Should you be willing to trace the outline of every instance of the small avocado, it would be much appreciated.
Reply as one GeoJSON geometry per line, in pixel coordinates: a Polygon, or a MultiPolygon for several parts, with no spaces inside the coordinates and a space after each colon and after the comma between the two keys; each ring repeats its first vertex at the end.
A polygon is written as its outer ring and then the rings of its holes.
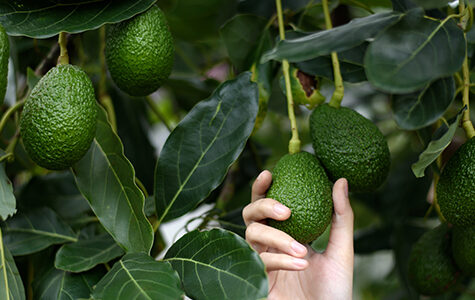
{"type": "Polygon", "coordinates": [[[168,77],[172,70],[174,55],[174,43],[164,13],[154,4],[149,10],[128,20],[109,26],[107,31],[105,55],[108,68],[113,80],[121,90],[132,96],[145,96],[157,90],[168,77]]]}
{"type": "Polygon", "coordinates": [[[451,254],[451,232],[445,222],[437,227],[424,233],[418,241],[414,244],[409,257],[408,279],[412,286],[421,294],[430,296],[442,294],[450,289],[455,284],[461,273],[454,263],[451,254]]]}
{"type": "MultiPolygon", "coordinates": [[[[320,83],[318,78],[305,73],[294,67],[290,66],[290,84],[294,103],[300,105],[305,105],[309,109],[313,109],[317,105],[321,104],[325,102],[325,97],[320,93],[319,88],[320,83]]],[[[280,81],[280,86],[285,96],[286,94],[286,88],[284,76],[281,76],[280,81]]]]}
{"type": "Polygon", "coordinates": [[[453,228],[452,247],[453,257],[455,261],[458,266],[466,275],[474,277],[475,275],[475,225],[470,226],[454,226],[453,228]]]}
{"type": "Polygon", "coordinates": [[[88,150],[95,135],[97,109],[93,85],[87,74],[78,67],[69,65],[59,65],[51,69],[36,85],[27,99],[20,120],[20,131],[26,151],[33,161],[45,168],[52,170],[58,170],[67,168],[82,158],[88,150]]]}
{"type": "Polygon", "coordinates": [[[459,148],[448,161],[442,171],[440,178],[438,182],[436,191],[438,203],[443,216],[452,224],[460,226],[466,226],[475,225],[475,137],[472,137],[459,148]]]}
{"type": "Polygon", "coordinates": [[[355,111],[344,107],[337,108],[324,104],[315,108],[310,117],[310,131],[315,154],[329,174],[330,179],[334,181],[342,177],[348,180],[350,191],[357,192],[371,192],[377,189],[386,179],[389,171],[390,163],[390,155],[387,143],[383,135],[373,123],[355,111]]]}
{"type": "Polygon", "coordinates": [[[9,41],[8,36],[4,28],[0,24],[0,103],[2,103],[6,93],[8,78],[8,72],[9,52],[10,52],[9,45],[9,41]]]}
{"type": "Polygon", "coordinates": [[[300,243],[309,243],[316,239],[326,228],[331,220],[333,208],[332,195],[332,185],[324,171],[315,156],[307,152],[301,152],[293,154],[288,154],[282,157],[277,163],[273,171],[273,181],[266,197],[274,199],[286,206],[291,210],[291,216],[285,221],[268,220],[269,225],[287,233],[300,243]]]}

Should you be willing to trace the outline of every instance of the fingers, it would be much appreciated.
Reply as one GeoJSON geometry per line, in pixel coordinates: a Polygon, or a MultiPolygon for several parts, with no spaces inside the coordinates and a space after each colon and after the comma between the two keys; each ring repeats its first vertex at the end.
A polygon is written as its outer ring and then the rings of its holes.
{"type": "Polygon", "coordinates": [[[262,260],[265,265],[268,272],[276,270],[287,270],[296,271],[303,270],[308,267],[309,262],[304,259],[292,257],[288,255],[268,252],[266,252],[259,254],[262,260]]]}
{"type": "Polygon", "coordinates": [[[260,199],[265,197],[268,189],[272,181],[272,176],[270,172],[266,170],[262,172],[261,172],[253,184],[252,189],[251,202],[253,202],[260,199]]]}
{"type": "Polygon", "coordinates": [[[259,222],[269,218],[277,220],[283,220],[288,219],[291,213],[290,209],[275,200],[267,198],[256,200],[256,201],[247,205],[243,210],[243,218],[246,226],[254,222],[259,222]]]}

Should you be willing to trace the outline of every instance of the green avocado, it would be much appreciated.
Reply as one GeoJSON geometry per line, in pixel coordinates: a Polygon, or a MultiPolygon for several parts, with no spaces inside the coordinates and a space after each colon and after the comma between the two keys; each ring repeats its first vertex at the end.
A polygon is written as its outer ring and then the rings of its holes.
{"type": "Polygon", "coordinates": [[[97,110],[94,91],[92,83],[88,76],[79,67],[71,65],[58,65],[50,70],[35,86],[26,100],[20,121],[20,131],[26,151],[34,162],[43,167],[52,170],[65,169],[82,158],[89,148],[95,134],[97,110]]]}
{"type": "Polygon", "coordinates": [[[325,168],[329,175],[330,179],[334,181],[342,177],[348,180],[350,190],[354,192],[370,192],[376,190],[386,179],[389,171],[390,163],[390,155],[387,143],[383,135],[373,123],[355,111],[346,107],[334,108],[326,103],[315,108],[310,117],[310,130],[315,154],[325,168]]]}
{"type": "Polygon", "coordinates": [[[268,220],[269,225],[287,233],[300,243],[308,243],[316,239],[326,228],[331,220],[333,207],[332,196],[332,185],[317,159],[311,154],[307,152],[301,152],[294,154],[288,154],[282,157],[277,163],[273,172],[273,181],[271,186],[267,193],[267,197],[277,200],[286,206],[291,210],[291,216],[285,221],[268,220]]]}
{"type": "MultiPolygon", "coordinates": [[[[318,78],[305,73],[296,68],[291,66],[289,71],[290,75],[290,83],[293,100],[294,104],[305,105],[309,109],[313,109],[317,105],[321,104],[325,102],[325,97],[320,93],[319,88],[320,83],[318,78]]],[[[281,76],[280,81],[280,86],[285,96],[286,94],[286,88],[284,76],[281,76]]]]}
{"type": "Polygon", "coordinates": [[[121,23],[114,24],[108,27],[106,41],[105,55],[108,68],[113,80],[120,89],[132,96],[145,96],[157,90],[163,82],[170,74],[172,69],[174,56],[174,43],[164,14],[155,4],[147,11],[121,23]]]}
{"type": "Polygon", "coordinates": [[[455,225],[464,226],[475,225],[475,136],[461,146],[453,155],[446,164],[442,172],[438,182],[436,191],[438,203],[443,216],[451,223],[455,225]]]}
{"type": "Polygon", "coordinates": [[[414,244],[409,257],[408,279],[412,286],[420,293],[424,295],[439,295],[449,290],[454,285],[461,274],[454,262],[451,256],[451,232],[445,222],[437,227],[424,233],[418,241],[414,244]]]}
{"type": "Polygon", "coordinates": [[[453,228],[452,247],[453,257],[455,261],[458,266],[466,275],[474,277],[475,275],[475,225],[470,226],[454,226],[453,228]]]}
{"type": "Polygon", "coordinates": [[[9,41],[8,36],[4,28],[0,24],[0,81],[0,103],[2,103],[6,93],[8,79],[8,75],[9,49],[9,41]]]}

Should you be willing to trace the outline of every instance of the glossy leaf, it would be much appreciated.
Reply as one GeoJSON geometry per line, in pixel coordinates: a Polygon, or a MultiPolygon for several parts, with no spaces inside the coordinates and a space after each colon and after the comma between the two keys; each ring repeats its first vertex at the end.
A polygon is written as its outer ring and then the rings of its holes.
{"type": "Polygon", "coordinates": [[[16,1],[0,0],[0,22],[5,28],[9,35],[17,36],[22,35],[37,38],[47,38],[55,35],[62,31],[72,33],[77,33],[98,28],[104,24],[120,22],[146,10],[156,1],[152,0],[120,1],[109,0],[97,1],[80,0],[74,1],[38,1],[34,0],[16,1]]]}
{"type": "Polygon", "coordinates": [[[185,235],[174,244],[166,254],[164,260],[170,262],[181,278],[187,296],[194,299],[258,299],[267,297],[267,291],[268,287],[265,267],[257,253],[252,250],[245,240],[233,233],[220,229],[215,229],[203,232],[193,231],[185,235]]]}
{"type": "Polygon", "coordinates": [[[197,204],[208,196],[210,192],[218,186],[224,178],[230,165],[234,162],[242,151],[251,132],[256,118],[258,106],[258,94],[256,84],[250,81],[250,73],[245,73],[232,80],[228,81],[218,87],[211,97],[197,104],[171,133],[164,146],[158,161],[155,176],[156,183],[155,188],[156,206],[159,222],[176,218],[195,208],[197,204]]]}
{"type": "Polygon", "coordinates": [[[19,273],[14,260],[9,250],[5,247],[1,238],[3,233],[0,230],[0,299],[9,300],[22,300],[26,299],[24,287],[19,273]]]}
{"type": "Polygon", "coordinates": [[[437,158],[450,143],[451,142],[457,128],[459,126],[463,111],[467,108],[464,107],[458,114],[453,122],[448,127],[445,125],[441,128],[435,133],[436,138],[431,141],[428,145],[426,149],[419,155],[419,160],[411,166],[413,172],[416,177],[423,177],[425,169],[433,162],[437,159],[437,158]],[[442,131],[440,130],[446,131],[441,136],[437,135],[442,131]]]}
{"type": "Polygon", "coordinates": [[[373,86],[381,90],[392,93],[410,93],[422,88],[435,79],[451,75],[461,68],[465,55],[465,39],[462,30],[457,26],[455,21],[450,19],[445,23],[424,18],[422,10],[416,9],[410,11],[401,21],[387,29],[372,42],[368,48],[365,58],[366,75],[373,86]]]}
{"type": "Polygon", "coordinates": [[[448,3],[453,1],[445,0],[433,0],[429,1],[425,0],[412,0],[414,3],[424,8],[425,9],[431,9],[443,7],[448,6],[448,3]]]}
{"type": "Polygon", "coordinates": [[[60,244],[78,241],[76,235],[68,225],[58,218],[57,214],[49,208],[44,207],[25,213],[19,213],[2,224],[2,229],[4,233],[4,243],[14,256],[34,253],[44,249],[54,244],[60,244]]]}
{"type": "Polygon", "coordinates": [[[109,300],[124,299],[182,299],[184,294],[180,285],[180,279],[169,263],[161,261],[156,261],[151,257],[142,253],[130,253],[125,256],[118,262],[113,267],[106,275],[106,276],[99,281],[94,290],[93,299],[109,300]]]}
{"type": "Polygon", "coordinates": [[[414,130],[422,128],[431,124],[438,120],[443,115],[454,99],[455,93],[455,82],[452,77],[446,77],[438,80],[426,85],[421,91],[414,93],[402,95],[394,95],[392,103],[392,107],[395,119],[399,127],[406,130],[414,130]]]}
{"type": "MultiPolygon", "coordinates": [[[[13,192],[13,188],[12,183],[7,176],[5,170],[5,161],[0,163],[0,217],[4,220],[16,213],[16,200],[15,196],[13,192]]],[[[6,153],[0,149],[0,156],[4,156],[6,153]]]]}
{"type": "Polygon", "coordinates": [[[134,182],[135,174],[133,167],[124,155],[123,147],[119,138],[113,131],[108,121],[104,110],[100,108],[98,112],[96,135],[89,150],[83,158],[73,166],[73,170],[79,190],[89,202],[94,212],[103,226],[119,244],[128,252],[150,252],[153,240],[153,230],[144,213],[144,195],[134,182]]]}
{"type": "Polygon", "coordinates": [[[89,270],[99,264],[107,262],[124,254],[124,251],[116,243],[109,234],[104,234],[83,240],[78,240],[77,242],[64,245],[60,248],[56,254],[55,263],[55,267],[62,270],[72,272],[80,272],[89,270]]]}
{"type": "Polygon", "coordinates": [[[334,51],[339,52],[347,50],[362,44],[366,40],[373,37],[390,25],[396,22],[401,18],[401,14],[385,12],[372,15],[363,18],[353,19],[350,23],[328,30],[318,32],[302,37],[294,39],[287,39],[278,43],[276,47],[263,55],[262,61],[287,59],[291,62],[297,62],[312,59],[323,55],[327,55],[334,51]]]}

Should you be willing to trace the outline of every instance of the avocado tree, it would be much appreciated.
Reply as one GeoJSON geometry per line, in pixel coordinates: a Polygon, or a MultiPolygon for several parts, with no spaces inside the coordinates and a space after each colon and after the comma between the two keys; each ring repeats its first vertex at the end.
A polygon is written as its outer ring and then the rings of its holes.
{"type": "MultiPolygon", "coordinates": [[[[470,99],[473,95],[475,29],[472,25],[474,1],[370,0],[160,0],[115,1],[111,0],[0,1],[0,144],[0,299],[181,299],[185,296],[194,299],[266,299],[268,288],[266,269],[258,254],[246,243],[242,209],[249,203],[251,186],[260,171],[273,168],[285,154],[310,156],[275,189],[275,199],[302,171],[309,186],[313,177],[354,177],[355,185],[350,184],[350,197],[355,216],[355,254],[362,259],[390,252],[389,268],[385,275],[364,282],[359,279],[370,266],[356,265],[354,299],[419,299],[420,294],[442,299],[469,299],[474,296],[475,252],[475,134],[470,99]],[[164,223],[180,218],[196,226],[171,243],[164,239],[164,223]],[[332,160],[343,146],[346,161],[334,168],[332,160]],[[382,159],[363,159],[371,147],[379,148],[382,159]],[[314,176],[305,161],[323,165],[314,176]],[[331,130],[344,125],[345,140],[331,130]],[[198,217],[189,217],[197,208],[204,212],[198,217]],[[352,131],[363,123],[367,131],[352,131]],[[342,170],[354,162],[357,169],[342,170]],[[314,117],[320,111],[324,118],[314,117]]],[[[317,235],[301,232],[305,243],[322,233],[310,246],[323,252],[328,241],[330,206],[324,219],[312,215],[311,221],[319,224],[317,235]]],[[[329,196],[330,181],[316,186],[329,196]]]]}

